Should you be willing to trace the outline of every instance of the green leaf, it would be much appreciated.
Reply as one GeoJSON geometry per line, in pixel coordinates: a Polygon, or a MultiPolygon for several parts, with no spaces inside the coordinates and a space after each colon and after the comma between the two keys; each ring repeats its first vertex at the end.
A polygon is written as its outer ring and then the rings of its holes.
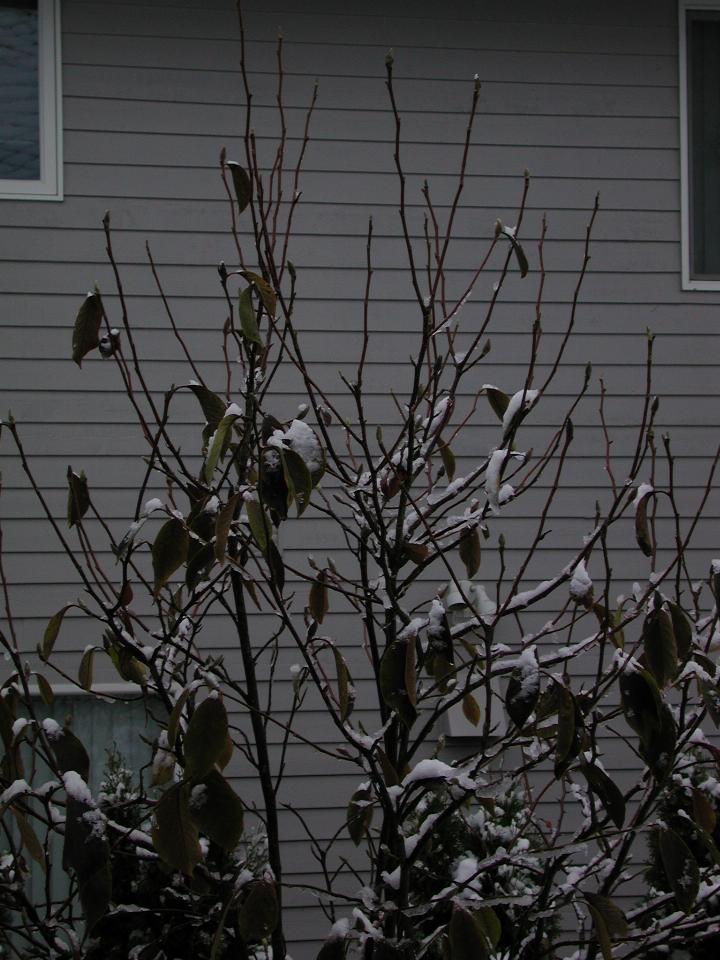
{"type": "Polygon", "coordinates": [[[51,617],[45,629],[42,642],[38,649],[39,655],[42,661],[47,661],[51,654],[61,626],[65,613],[76,604],[67,604],[51,617]]]}
{"type": "Polygon", "coordinates": [[[625,801],[622,793],[614,781],[599,767],[593,764],[583,764],[581,768],[590,788],[595,792],[606,811],[618,829],[622,828],[625,816],[625,801]]]}
{"type": "Polygon", "coordinates": [[[188,530],[185,525],[180,519],[173,517],[163,524],[156,536],[151,548],[154,577],[153,596],[157,598],[161,590],[173,575],[187,560],[190,542],[188,530]]]}
{"type": "Polygon", "coordinates": [[[620,678],[621,701],[627,722],[639,736],[642,755],[656,779],[662,780],[672,767],[677,735],[676,726],[669,707],[663,703],[656,682],[648,670],[636,669],[631,671],[625,671],[620,678]]]}
{"type": "Polygon", "coordinates": [[[251,942],[268,939],[279,922],[279,913],[276,890],[273,884],[263,880],[256,880],[247,884],[245,888],[246,894],[238,913],[238,927],[240,934],[244,941],[251,942]]]}
{"type": "Polygon", "coordinates": [[[354,844],[358,846],[369,830],[373,815],[372,794],[369,787],[362,787],[355,791],[348,804],[346,821],[349,834],[354,844]]]}
{"type": "Polygon", "coordinates": [[[47,864],[43,848],[29,820],[21,810],[16,807],[12,807],[12,812],[16,821],[22,842],[22,844],[29,854],[32,859],[38,864],[45,874],[47,871],[47,864]]]}
{"type": "Polygon", "coordinates": [[[226,165],[231,173],[238,205],[238,212],[241,213],[246,209],[250,202],[252,194],[252,184],[249,175],[241,165],[235,161],[227,161],[226,165]]]}
{"type": "Polygon", "coordinates": [[[78,674],[78,680],[80,687],[90,692],[92,686],[93,672],[93,660],[96,647],[90,646],[84,652],[80,664],[78,674]]]}
{"type": "Polygon", "coordinates": [[[668,605],[672,621],[672,626],[675,639],[677,655],[681,663],[685,663],[689,657],[692,651],[693,637],[693,631],[688,617],[679,605],[673,602],[669,602],[668,605]]]}
{"type": "Polygon", "coordinates": [[[269,519],[265,513],[260,503],[256,500],[245,500],[245,508],[251,533],[258,547],[264,555],[267,553],[270,532],[271,528],[269,519]]]}
{"type": "Polygon", "coordinates": [[[283,590],[285,582],[285,569],[281,554],[277,546],[273,540],[268,541],[267,560],[272,581],[275,583],[279,591],[283,590]]]}
{"type": "Polygon", "coordinates": [[[329,609],[328,591],[325,571],[320,571],[311,584],[309,595],[309,606],[310,614],[317,623],[321,624],[329,609]]]}
{"type": "Polygon", "coordinates": [[[509,678],[505,700],[506,709],[511,719],[519,729],[522,729],[534,710],[539,698],[540,690],[540,676],[538,668],[532,669],[529,663],[515,668],[509,678]]]}
{"type": "Polygon", "coordinates": [[[215,559],[221,563],[224,561],[228,537],[236,510],[241,498],[241,494],[237,493],[229,497],[228,501],[217,513],[215,524],[215,542],[214,549],[215,559]]]}
{"type": "Polygon", "coordinates": [[[575,698],[570,690],[562,684],[556,683],[558,695],[558,720],[555,767],[555,776],[560,778],[566,770],[569,764],[579,753],[580,745],[581,716],[575,698]]]}
{"type": "Polygon", "coordinates": [[[187,776],[196,780],[205,777],[220,759],[225,751],[228,734],[228,720],[226,710],[219,696],[211,694],[194,711],[184,738],[185,770],[187,776]]]}
{"type": "Polygon", "coordinates": [[[90,760],[87,752],[82,743],[68,727],[62,727],[47,735],[57,766],[61,774],[73,771],[79,774],[86,782],[89,776],[90,760]]]}
{"type": "Polygon", "coordinates": [[[610,898],[597,894],[587,893],[585,897],[592,917],[598,943],[604,960],[613,960],[612,941],[616,939],[622,939],[627,936],[628,932],[627,920],[623,912],[610,898]]]}
{"type": "Polygon", "coordinates": [[[480,567],[481,553],[480,540],[477,526],[465,533],[459,543],[459,555],[461,560],[465,566],[468,578],[472,579],[475,575],[480,567]]]}
{"type": "Polygon", "coordinates": [[[225,453],[232,435],[231,430],[232,426],[241,414],[231,413],[221,419],[213,435],[212,442],[209,449],[203,469],[203,478],[207,484],[212,483],[213,476],[218,462],[225,453]]]}
{"type": "Polygon", "coordinates": [[[664,870],[669,884],[672,890],[679,908],[687,913],[691,910],[695,902],[699,890],[700,876],[698,865],[691,851],[679,835],[668,828],[659,831],[658,845],[664,870]]]}
{"type": "MultiPolygon", "coordinates": [[[[448,934],[450,949],[450,960],[486,960],[493,950],[492,937],[494,926],[485,918],[481,920],[478,915],[455,903],[448,928],[448,934]]],[[[485,911],[492,908],[484,908],[485,911]]]]}
{"type": "Polygon", "coordinates": [[[467,720],[472,726],[477,727],[480,721],[481,715],[480,708],[475,698],[472,694],[468,693],[464,695],[462,702],[462,710],[463,714],[467,720]]]}
{"type": "Polygon", "coordinates": [[[643,639],[646,662],[661,690],[676,676],[678,669],[677,649],[671,615],[662,608],[651,610],[643,623],[643,639]]]}
{"type": "Polygon", "coordinates": [[[89,293],[78,311],[74,326],[72,342],[72,359],[80,367],[82,360],[90,351],[97,348],[100,342],[99,333],[103,315],[101,297],[96,293],[89,293]]]}
{"type": "Polygon", "coordinates": [[[276,304],[276,296],[275,292],[268,282],[258,275],[249,271],[241,271],[241,276],[255,286],[266,311],[271,318],[275,318],[276,304]]]}
{"type": "Polygon", "coordinates": [[[54,702],[55,696],[51,686],[45,676],[39,673],[35,673],[36,678],[40,695],[46,705],[52,707],[54,702]]]}
{"type": "Polygon", "coordinates": [[[521,276],[521,278],[525,278],[529,269],[529,264],[522,245],[512,236],[508,235],[512,245],[518,264],[521,276]]]}
{"type": "Polygon", "coordinates": [[[67,521],[70,528],[80,523],[90,506],[90,500],[86,476],[83,471],[78,477],[68,466],[67,474],[68,486],[67,511],[67,521]]]}
{"type": "Polygon", "coordinates": [[[94,804],[68,794],[67,800],[63,854],[63,867],[72,869],[78,880],[79,894],[88,929],[91,930],[107,911],[112,893],[112,881],[110,867],[110,848],[104,832],[96,829],[99,813],[94,804]]]}
{"type": "Polygon", "coordinates": [[[391,709],[396,710],[403,725],[409,729],[413,724],[417,716],[417,712],[408,695],[406,679],[406,664],[408,657],[407,646],[410,641],[403,640],[394,642],[385,649],[380,662],[379,680],[381,694],[386,705],[391,709]]]}
{"type": "Polygon", "coordinates": [[[509,403],[510,398],[507,394],[493,386],[488,386],[484,389],[491,407],[498,418],[502,423],[509,403]]]}
{"type": "Polygon", "coordinates": [[[714,804],[709,800],[705,793],[697,788],[693,788],[692,792],[693,804],[693,814],[695,822],[699,828],[707,834],[713,836],[717,823],[717,815],[714,804]]]}
{"type": "Polygon", "coordinates": [[[454,455],[449,445],[443,442],[439,446],[439,451],[448,481],[452,481],[455,475],[456,469],[456,463],[454,455]]]}
{"type": "Polygon", "coordinates": [[[229,853],[233,852],[238,845],[243,831],[244,806],[241,800],[218,770],[213,770],[203,778],[193,784],[189,799],[189,810],[191,818],[202,833],[229,853]]]}
{"type": "Polygon", "coordinates": [[[302,514],[309,504],[313,486],[313,480],[306,464],[302,457],[293,450],[288,448],[280,451],[284,477],[288,489],[290,500],[295,500],[298,517],[302,514]]]}
{"type": "Polygon", "coordinates": [[[189,688],[185,688],[178,697],[169,716],[167,728],[167,735],[168,745],[170,749],[174,749],[176,739],[183,708],[189,696],[190,692],[189,688]]]}
{"type": "Polygon", "coordinates": [[[239,315],[241,328],[244,338],[248,341],[258,345],[262,345],[262,341],[259,330],[256,317],[255,309],[252,297],[252,286],[249,286],[241,292],[239,300],[239,315]]]}
{"type": "Polygon", "coordinates": [[[648,502],[651,497],[655,497],[655,492],[651,490],[640,497],[636,504],[635,521],[635,533],[637,542],[644,555],[648,557],[652,556],[653,552],[653,544],[651,536],[647,513],[648,502]]]}
{"type": "Polygon", "coordinates": [[[215,431],[218,425],[224,416],[226,405],[220,396],[211,391],[203,385],[194,383],[189,386],[198,400],[210,431],[215,431]]]}
{"type": "Polygon", "coordinates": [[[329,645],[334,657],[336,669],[338,688],[338,701],[341,721],[345,722],[351,714],[354,703],[354,693],[349,671],[346,663],[340,651],[334,644],[330,643],[329,645]]]}
{"type": "Polygon", "coordinates": [[[160,858],[172,868],[188,876],[192,875],[196,865],[202,860],[202,856],[197,828],[190,815],[189,807],[190,785],[186,783],[180,783],[171,787],[162,795],[155,808],[152,835],[153,845],[160,858]]]}

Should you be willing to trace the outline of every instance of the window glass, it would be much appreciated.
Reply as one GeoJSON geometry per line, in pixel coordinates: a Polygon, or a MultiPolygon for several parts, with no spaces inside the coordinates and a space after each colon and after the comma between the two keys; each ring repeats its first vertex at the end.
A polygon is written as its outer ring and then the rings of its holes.
{"type": "Polygon", "coordinates": [[[41,175],[40,158],[39,51],[38,2],[4,2],[0,1],[0,179],[17,180],[39,180],[41,175]]]}

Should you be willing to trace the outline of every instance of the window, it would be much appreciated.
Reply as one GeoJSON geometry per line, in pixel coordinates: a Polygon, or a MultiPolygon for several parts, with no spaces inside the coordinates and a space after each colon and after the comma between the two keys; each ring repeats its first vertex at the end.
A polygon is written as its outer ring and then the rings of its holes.
{"type": "Polygon", "coordinates": [[[0,199],[62,199],[62,155],[61,120],[59,0],[0,0],[0,199]]]}

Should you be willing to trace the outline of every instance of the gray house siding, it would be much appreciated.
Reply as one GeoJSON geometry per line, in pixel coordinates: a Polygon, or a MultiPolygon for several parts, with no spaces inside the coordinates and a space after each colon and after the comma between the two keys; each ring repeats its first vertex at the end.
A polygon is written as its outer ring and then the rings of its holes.
{"type": "MultiPolygon", "coordinates": [[[[392,428],[388,386],[397,384],[416,321],[397,221],[397,185],[391,169],[393,126],[383,82],[385,50],[394,48],[412,229],[422,235],[422,180],[429,175],[436,204],[449,202],[475,73],[484,85],[449,278],[460,288],[498,218],[513,224],[526,166],[533,177],[523,232],[531,261],[530,278],[508,280],[490,332],[494,346],[481,377],[512,391],[521,381],[536,293],[534,246],[543,213],[548,212],[545,363],[565,328],[590,208],[598,190],[601,204],[574,340],[554,391],[523,429],[526,444],[537,448],[581,382],[588,359],[596,371],[589,397],[576,418],[577,440],[566,471],[568,492],[554,521],[555,535],[530,578],[558,568],[590,523],[604,484],[597,373],[605,379],[615,455],[628,457],[634,448],[647,326],[656,331],[656,385],[663,398],[660,425],[672,433],[687,508],[699,497],[717,433],[719,294],[681,290],[676,2],[450,1],[441,12],[426,0],[338,4],[329,0],[245,3],[256,133],[267,157],[278,125],[274,109],[274,48],[278,25],[285,36],[287,114],[294,152],[315,77],[321,85],[292,252],[300,283],[299,325],[306,331],[308,356],[342,408],[348,401],[337,370],[349,372],[359,344],[366,219],[373,214],[376,239],[371,326],[377,336],[367,376],[369,417],[392,428]]],[[[37,476],[58,516],[64,515],[66,465],[83,468],[115,528],[125,530],[132,515],[142,440],[110,365],[89,357],[80,372],[70,360],[70,328],[80,300],[95,282],[117,309],[99,221],[110,208],[116,249],[140,348],[155,390],[189,378],[156,296],[143,245],[149,242],[177,320],[211,384],[221,387],[220,336],[224,314],[214,267],[232,260],[227,207],[217,169],[220,146],[239,155],[243,119],[234,5],[231,1],[63,2],[65,201],[61,203],[0,201],[1,411],[13,410],[37,476]]],[[[48,617],[78,592],[71,571],[52,538],[5,437],[0,448],[6,557],[23,643],[33,651],[48,617]]],[[[329,837],[359,777],[300,744],[290,754],[286,794],[321,834],[329,837]]],[[[287,813],[282,821],[290,881],[313,878],[315,867],[299,824],[287,813]]],[[[544,491],[521,501],[505,522],[510,562],[516,562],[544,491]]],[[[60,663],[75,673],[78,652],[95,640],[88,621],[75,618],[59,639],[60,663]]],[[[303,906],[293,922],[296,960],[326,931],[323,917],[303,906]]],[[[718,540],[720,503],[715,495],[690,553],[702,565],[718,540]]],[[[330,625],[357,671],[363,670],[353,617],[338,613],[330,625]]],[[[293,563],[303,566],[309,537],[304,523],[289,523],[283,545],[293,563]]],[[[197,448],[198,410],[188,400],[174,421],[186,449],[197,448]]],[[[322,520],[313,523],[313,553],[341,557],[342,545],[322,520]]],[[[458,454],[487,449],[495,439],[495,424],[477,422],[458,454]]],[[[332,733],[312,703],[302,730],[317,742],[332,742],[332,733]]],[[[629,581],[644,574],[629,536],[616,561],[629,581]]],[[[286,417],[300,400],[297,378],[288,373],[277,378],[286,417]]],[[[468,323],[487,300],[494,277],[488,273],[463,311],[468,323]]],[[[278,699],[287,698],[293,652],[286,650],[280,674],[278,699]]],[[[212,641],[231,663],[238,654],[218,627],[212,641]]],[[[238,789],[248,800],[254,797],[248,771],[237,767],[238,789]]],[[[257,615],[257,631],[268,629],[269,617],[257,615]]],[[[490,556],[482,575],[494,573],[490,556]]]]}

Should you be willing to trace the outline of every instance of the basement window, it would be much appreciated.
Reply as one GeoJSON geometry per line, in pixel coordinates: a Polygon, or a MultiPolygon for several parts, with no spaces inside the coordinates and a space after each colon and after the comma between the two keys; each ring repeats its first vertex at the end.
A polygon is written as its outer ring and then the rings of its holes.
{"type": "Polygon", "coordinates": [[[0,0],[0,198],[62,200],[62,168],[59,0],[0,0]]]}

